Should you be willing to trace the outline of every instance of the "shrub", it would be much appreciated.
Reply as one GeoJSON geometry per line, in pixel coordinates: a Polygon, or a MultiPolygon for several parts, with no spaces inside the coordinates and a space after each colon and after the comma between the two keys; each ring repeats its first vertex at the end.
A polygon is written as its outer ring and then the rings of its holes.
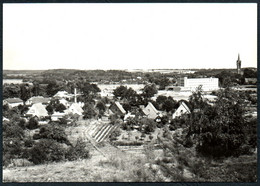
{"type": "Polygon", "coordinates": [[[53,162],[53,161],[57,162],[63,160],[64,160],[65,155],[66,151],[62,145],[54,140],[46,139],[41,139],[29,152],[29,160],[33,162],[35,164],[41,164],[45,162],[53,162]]]}
{"type": "Polygon", "coordinates": [[[8,138],[3,140],[3,162],[4,166],[6,166],[11,163],[11,160],[20,156],[22,152],[22,144],[20,139],[18,138],[8,138]]]}
{"type": "Polygon", "coordinates": [[[117,137],[120,136],[121,132],[119,128],[117,128],[117,129],[113,131],[109,137],[111,141],[117,140],[117,137]]]}
{"type": "Polygon", "coordinates": [[[2,132],[4,138],[6,139],[7,138],[17,138],[22,139],[24,135],[24,131],[23,130],[17,123],[18,122],[12,121],[8,122],[3,122],[2,126],[3,128],[2,127],[3,132],[2,130],[3,134],[2,132]]]}
{"type": "Polygon", "coordinates": [[[67,151],[65,156],[66,158],[67,159],[71,161],[79,159],[86,159],[90,157],[89,151],[86,148],[86,144],[83,140],[79,139],[77,139],[77,142],[75,146],[71,146],[68,151],[67,151]]]}
{"type": "Polygon", "coordinates": [[[58,142],[63,143],[67,143],[65,144],[70,145],[70,143],[68,139],[64,129],[63,128],[59,126],[54,124],[55,125],[50,125],[42,126],[40,129],[40,130],[39,134],[35,134],[33,137],[33,139],[52,139],[58,142]]]}
{"type": "Polygon", "coordinates": [[[27,126],[26,127],[31,130],[34,129],[38,128],[38,119],[35,117],[34,117],[30,118],[30,119],[27,126]]]}

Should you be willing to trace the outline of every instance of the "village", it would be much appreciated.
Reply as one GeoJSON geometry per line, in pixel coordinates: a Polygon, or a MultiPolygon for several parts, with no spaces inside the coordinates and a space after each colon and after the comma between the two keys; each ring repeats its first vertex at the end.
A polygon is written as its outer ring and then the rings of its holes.
{"type": "MultiPolygon", "coordinates": [[[[244,100],[245,107],[244,116],[249,123],[257,118],[256,105],[256,94],[253,86],[254,82],[249,83],[245,86],[234,86],[229,90],[220,86],[219,78],[209,77],[188,78],[184,76],[177,79],[174,84],[165,85],[163,90],[157,85],[152,83],[136,84],[119,83],[109,84],[83,81],[77,84],[73,84],[70,88],[50,84],[44,89],[35,89],[35,84],[19,84],[23,88],[17,89],[27,95],[23,96],[3,99],[3,112],[4,136],[8,135],[4,142],[8,143],[4,160],[4,165],[10,170],[16,171],[16,167],[25,167],[44,164],[48,162],[57,162],[67,160],[81,161],[87,158],[95,162],[110,162],[119,161],[110,158],[115,156],[129,158],[134,162],[141,158],[146,158],[152,154],[157,162],[165,161],[168,157],[163,158],[165,153],[165,143],[169,143],[169,138],[183,145],[181,149],[174,147],[179,153],[178,157],[187,154],[187,149],[193,149],[195,144],[190,137],[185,137],[195,121],[193,117],[200,114],[203,109],[208,109],[213,108],[221,102],[220,95],[227,91],[237,92],[244,100]],[[46,91],[49,87],[53,88],[52,96],[44,96],[41,92],[46,91]],[[37,144],[45,143],[47,139],[50,147],[41,147],[39,153],[37,144]],[[13,135],[20,133],[22,140],[18,142],[13,135]],[[30,96],[32,91],[40,92],[41,95],[30,96]],[[54,147],[57,155],[52,155],[52,151],[48,151],[54,147]],[[57,150],[65,151],[65,155],[59,154],[57,150]],[[17,151],[15,144],[23,147],[17,151]],[[16,149],[15,153],[10,154],[12,149],[16,149]],[[66,145],[65,149],[58,144],[66,145]],[[7,129],[16,126],[19,128],[7,129]],[[205,103],[209,108],[204,108],[205,103]]],[[[188,166],[181,169],[183,180],[194,180],[195,173],[188,166]]],[[[150,179],[158,179],[167,180],[165,173],[158,173],[158,177],[150,179]]],[[[138,174],[134,173],[129,180],[135,179],[140,180],[138,174]]],[[[180,163],[177,157],[167,161],[180,163]]],[[[15,95],[15,89],[4,89],[4,92],[11,91],[15,95]]],[[[10,179],[9,173],[5,173],[5,179],[10,179]]],[[[249,136],[248,140],[253,140],[255,136],[249,136]]],[[[147,162],[142,159],[143,163],[147,166],[147,162]]],[[[160,172],[158,168],[152,170],[160,172]]],[[[6,85],[7,88],[15,85],[6,85]]],[[[93,178],[93,181],[99,181],[93,178]]],[[[171,165],[166,162],[167,166],[171,165]]]]}
{"type": "MultiPolygon", "coordinates": [[[[45,72],[38,76],[49,77],[46,84],[34,81],[17,84],[4,83],[3,116],[4,156],[3,160],[5,180],[13,180],[11,173],[20,178],[29,166],[33,172],[35,166],[40,166],[38,171],[42,171],[41,165],[52,163],[67,162],[70,167],[70,163],[93,164],[94,169],[109,164],[108,170],[120,169],[123,174],[112,179],[119,181],[153,181],[157,180],[171,181],[177,173],[183,180],[209,180],[204,177],[196,177],[197,172],[195,167],[210,156],[217,158],[224,156],[231,157],[238,153],[250,162],[255,159],[256,149],[256,128],[257,109],[256,79],[251,75],[256,72],[250,69],[242,69],[238,64],[235,72],[215,71],[220,74],[214,75],[212,71],[206,72],[179,74],[169,78],[157,72],[139,73],[129,76],[129,72],[113,71],[113,74],[119,73],[123,77],[117,82],[104,83],[104,80],[89,82],[82,75],[76,80],[62,80],[67,73],[53,73],[45,72]],[[222,131],[226,136],[226,124],[221,125],[221,130],[214,130],[217,137],[210,143],[197,136],[205,134],[198,131],[198,126],[207,136],[209,132],[213,132],[209,124],[220,123],[222,119],[230,122],[227,126],[233,126],[238,130],[233,138],[240,141],[240,145],[231,144],[226,150],[218,141],[222,139],[222,131]],[[219,150],[211,148],[211,143],[218,145],[224,150],[218,155],[219,150]],[[131,83],[126,79],[133,76],[140,81],[131,83]],[[142,170],[136,167],[137,162],[148,168],[142,170]],[[163,167],[176,171],[169,176],[167,172],[163,167]],[[131,175],[124,167],[131,166],[131,175]],[[239,131],[243,127],[243,138],[239,131]],[[151,171],[157,172],[151,178],[151,171]],[[52,81],[54,77],[62,81],[52,81]],[[203,148],[198,147],[200,143],[204,144],[203,148]],[[17,170],[22,170],[19,174],[17,170]]],[[[79,178],[83,181],[111,181],[111,176],[96,178],[99,170],[89,177],[79,178]]],[[[35,177],[35,181],[51,181],[45,175],[41,177],[35,177]]],[[[204,173],[208,169],[214,171],[212,163],[217,159],[200,171],[204,173]]],[[[73,181],[76,177],[68,178],[67,181],[73,181]]],[[[223,169],[222,164],[220,163],[218,168],[223,169]]],[[[73,71],[71,77],[76,77],[73,71]]],[[[53,171],[57,169],[53,164],[53,171]]],[[[53,176],[51,182],[56,180],[53,176]]],[[[89,167],[84,171],[90,171],[89,167]]],[[[27,180],[31,178],[25,176],[27,180]]]]}

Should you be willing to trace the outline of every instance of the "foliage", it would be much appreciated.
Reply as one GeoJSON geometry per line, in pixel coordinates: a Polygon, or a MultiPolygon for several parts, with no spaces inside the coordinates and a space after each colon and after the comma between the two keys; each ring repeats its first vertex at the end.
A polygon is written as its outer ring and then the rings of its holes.
{"type": "Polygon", "coordinates": [[[120,128],[115,129],[110,135],[109,138],[111,141],[117,140],[117,137],[119,137],[121,133],[120,128]]]}
{"type": "Polygon", "coordinates": [[[49,139],[54,140],[60,143],[64,143],[68,145],[70,145],[70,143],[65,132],[64,128],[61,127],[61,126],[54,124],[49,124],[51,125],[41,126],[39,133],[40,134],[34,134],[33,139],[49,139]]]}
{"type": "Polygon", "coordinates": [[[209,105],[207,102],[207,99],[203,98],[203,95],[202,86],[197,87],[196,89],[189,98],[189,102],[190,110],[193,111],[196,109],[199,110],[206,110],[206,108],[210,106],[209,105]]]}
{"type": "Polygon", "coordinates": [[[71,146],[66,153],[65,157],[70,161],[76,160],[79,159],[86,159],[90,157],[89,151],[86,148],[86,144],[83,140],[79,139],[78,138],[75,146],[71,146]]]}
{"type": "Polygon", "coordinates": [[[106,107],[105,103],[104,103],[101,101],[99,101],[96,106],[96,107],[98,110],[100,115],[103,115],[106,109],[106,107]]]}
{"type": "Polygon", "coordinates": [[[62,145],[54,140],[48,139],[40,139],[40,141],[36,143],[36,145],[31,149],[29,151],[28,155],[30,156],[27,158],[35,164],[41,164],[47,162],[60,161],[65,159],[65,150],[62,145]]]}
{"type": "Polygon", "coordinates": [[[52,99],[48,105],[47,104],[46,109],[50,115],[54,113],[54,111],[57,112],[62,112],[67,109],[66,108],[62,103],[59,103],[61,102],[57,99],[52,99]]]}
{"type": "Polygon", "coordinates": [[[19,85],[17,84],[4,84],[3,87],[3,99],[10,98],[18,97],[18,99],[21,95],[21,90],[19,85]]]}
{"type": "MultiPolygon", "coordinates": [[[[237,155],[241,154],[241,149],[242,145],[246,143],[245,130],[245,125],[243,103],[239,96],[236,92],[229,89],[222,90],[218,94],[218,98],[214,106],[205,106],[200,96],[193,101],[199,103],[200,110],[189,115],[187,122],[189,126],[189,130],[188,137],[195,134],[197,142],[197,151],[207,156],[212,156],[217,157],[226,156],[237,155]]],[[[196,92],[192,95],[195,97],[201,94],[198,92],[196,92]]]]}
{"type": "Polygon", "coordinates": [[[51,97],[55,95],[58,91],[60,91],[61,88],[59,86],[57,82],[58,81],[52,80],[50,80],[46,88],[46,92],[49,97],[51,97]]]}
{"type": "Polygon", "coordinates": [[[30,85],[22,84],[20,86],[20,91],[21,93],[20,98],[25,102],[26,101],[32,96],[31,89],[29,86],[30,85]]]}
{"type": "Polygon", "coordinates": [[[127,112],[131,111],[131,105],[128,103],[123,103],[122,105],[123,107],[126,111],[127,112]]]}
{"type": "Polygon", "coordinates": [[[147,118],[143,118],[139,121],[141,126],[141,127],[146,134],[148,134],[152,132],[154,132],[155,129],[157,124],[156,123],[154,120],[147,118]]]}
{"type": "Polygon", "coordinates": [[[22,151],[22,143],[21,139],[17,138],[12,138],[8,137],[10,138],[4,138],[3,141],[3,164],[4,166],[8,166],[11,162],[12,159],[17,158],[21,155],[22,151]]]}
{"type": "Polygon", "coordinates": [[[15,138],[22,139],[24,137],[24,133],[23,129],[19,126],[18,122],[14,121],[10,120],[12,121],[4,121],[2,124],[2,134],[4,138],[4,139],[11,138],[15,138]]]}
{"type": "Polygon", "coordinates": [[[245,78],[257,78],[257,71],[247,68],[246,69],[245,67],[244,72],[243,74],[245,78]]]}
{"type": "Polygon", "coordinates": [[[96,115],[97,117],[97,113],[94,108],[92,104],[86,103],[85,104],[83,108],[84,112],[83,113],[83,118],[86,119],[90,119],[95,117],[96,115]]]}
{"type": "Polygon", "coordinates": [[[232,86],[236,84],[242,84],[244,80],[243,76],[239,74],[228,71],[223,71],[215,76],[218,78],[219,78],[220,85],[225,88],[232,86]]]}
{"type": "Polygon", "coordinates": [[[37,117],[31,117],[29,120],[28,124],[27,124],[26,128],[30,129],[30,130],[38,128],[38,121],[37,117]]]}
{"type": "Polygon", "coordinates": [[[142,95],[146,98],[150,98],[154,96],[156,94],[157,94],[158,91],[155,84],[150,84],[152,85],[146,85],[143,90],[143,94],[142,95]]]}

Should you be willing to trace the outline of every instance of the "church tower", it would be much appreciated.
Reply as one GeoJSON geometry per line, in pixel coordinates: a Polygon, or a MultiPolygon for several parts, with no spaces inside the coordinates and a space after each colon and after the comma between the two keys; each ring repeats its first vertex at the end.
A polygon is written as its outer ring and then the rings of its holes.
{"type": "Polygon", "coordinates": [[[241,64],[240,55],[238,53],[238,59],[236,63],[237,65],[237,74],[241,74],[241,64]]]}

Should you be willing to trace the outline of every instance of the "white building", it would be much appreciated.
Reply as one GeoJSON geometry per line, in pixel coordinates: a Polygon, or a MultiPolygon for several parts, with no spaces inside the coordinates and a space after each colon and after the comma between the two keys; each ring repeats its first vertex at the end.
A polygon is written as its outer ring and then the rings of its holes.
{"type": "Polygon", "coordinates": [[[181,116],[181,115],[186,113],[189,114],[190,113],[190,109],[188,107],[184,102],[180,102],[180,104],[176,111],[174,113],[172,117],[174,119],[177,117],[181,116]]]}
{"type": "Polygon", "coordinates": [[[181,88],[181,90],[193,91],[198,87],[201,85],[202,86],[202,90],[206,91],[210,91],[219,89],[219,79],[217,78],[191,78],[183,77],[185,78],[180,78],[178,81],[178,86],[182,87],[181,88]]]}
{"type": "Polygon", "coordinates": [[[45,117],[48,116],[48,112],[45,107],[42,103],[36,103],[32,105],[29,109],[26,115],[29,116],[45,117]]]}
{"type": "Polygon", "coordinates": [[[70,107],[64,112],[68,114],[70,113],[75,114],[77,114],[81,116],[84,111],[83,110],[79,104],[77,103],[72,103],[70,107]]]}

